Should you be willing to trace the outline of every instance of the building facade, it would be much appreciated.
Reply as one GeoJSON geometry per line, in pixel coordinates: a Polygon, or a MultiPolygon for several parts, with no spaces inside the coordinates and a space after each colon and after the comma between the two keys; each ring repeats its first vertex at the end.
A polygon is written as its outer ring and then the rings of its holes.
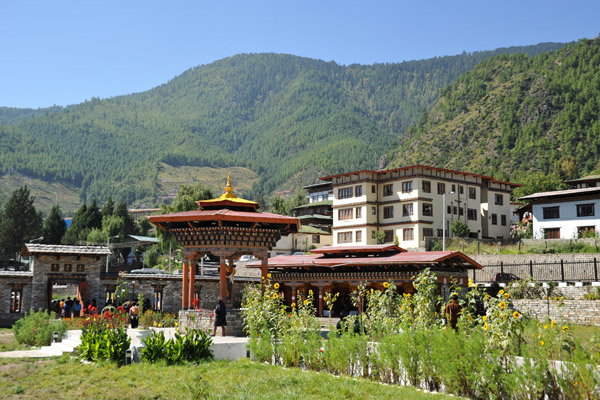
{"type": "Polygon", "coordinates": [[[510,235],[510,198],[512,190],[517,184],[502,181],[483,175],[419,165],[383,171],[356,171],[320,178],[331,183],[333,188],[333,245],[371,245],[377,243],[377,236],[383,234],[385,243],[397,243],[404,248],[422,248],[426,237],[442,237],[445,223],[447,237],[451,237],[450,228],[453,221],[458,219],[467,224],[471,238],[509,239],[510,235]]]}

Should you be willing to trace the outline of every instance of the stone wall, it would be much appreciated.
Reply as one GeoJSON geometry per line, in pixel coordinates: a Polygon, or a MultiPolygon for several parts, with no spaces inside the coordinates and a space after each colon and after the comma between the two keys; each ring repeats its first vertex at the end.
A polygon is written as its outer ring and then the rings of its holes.
{"type": "Polygon", "coordinates": [[[0,272],[0,327],[10,327],[14,322],[20,318],[31,308],[32,274],[29,272],[7,272],[0,272]],[[13,289],[18,289],[19,287],[22,291],[22,299],[21,312],[17,313],[11,313],[11,293],[13,289]]]}
{"type": "Polygon", "coordinates": [[[600,261],[600,253],[562,253],[560,254],[499,254],[477,255],[470,255],[469,257],[483,266],[488,265],[497,265],[501,263],[509,264],[528,263],[531,261],[534,263],[553,263],[558,262],[562,259],[569,262],[591,261],[595,258],[600,261]]]}
{"type": "Polygon", "coordinates": [[[547,317],[559,322],[564,320],[576,324],[600,326],[600,301],[572,300],[564,300],[563,302],[542,300],[513,300],[514,307],[524,314],[543,321],[547,317]],[[561,302],[564,306],[560,306],[561,302]]]}
{"type": "MultiPolygon", "coordinates": [[[[188,328],[200,329],[212,333],[214,325],[214,309],[199,309],[197,310],[183,310],[179,312],[179,329],[181,333],[188,328]]],[[[229,336],[245,336],[243,329],[243,320],[242,311],[239,309],[231,309],[227,311],[226,322],[227,320],[226,334],[229,336]]],[[[217,335],[221,335],[221,328],[218,328],[217,335]]]]}

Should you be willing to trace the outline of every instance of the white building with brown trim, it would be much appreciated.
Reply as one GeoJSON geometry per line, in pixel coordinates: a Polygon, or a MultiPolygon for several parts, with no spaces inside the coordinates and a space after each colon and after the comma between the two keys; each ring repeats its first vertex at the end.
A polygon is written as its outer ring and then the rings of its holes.
{"type": "Polygon", "coordinates": [[[450,225],[458,218],[467,224],[472,238],[508,239],[510,235],[510,200],[512,189],[519,185],[514,183],[501,181],[488,176],[421,165],[405,167],[381,171],[362,170],[324,177],[320,179],[331,182],[333,189],[333,245],[367,245],[376,244],[376,232],[383,232],[386,243],[393,243],[396,237],[402,248],[414,248],[423,247],[425,237],[442,237],[444,220],[446,225],[446,237],[450,236],[450,225]],[[443,211],[444,196],[446,206],[443,211]]]}

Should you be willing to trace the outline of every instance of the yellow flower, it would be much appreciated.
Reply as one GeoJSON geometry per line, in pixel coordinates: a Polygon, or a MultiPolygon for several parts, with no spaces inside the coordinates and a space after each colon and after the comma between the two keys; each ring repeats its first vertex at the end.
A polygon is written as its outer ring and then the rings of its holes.
{"type": "Polygon", "coordinates": [[[261,279],[264,280],[264,276],[261,276],[261,279]]]}
{"type": "Polygon", "coordinates": [[[275,283],[274,286],[275,289],[279,289],[280,286],[279,283],[275,283]]]}
{"type": "Polygon", "coordinates": [[[553,328],[555,324],[554,320],[551,320],[551,326],[550,324],[551,328],[553,328]]]}
{"type": "Polygon", "coordinates": [[[540,346],[544,346],[545,342],[542,340],[538,343],[540,343],[540,346]]]}
{"type": "Polygon", "coordinates": [[[504,301],[500,302],[499,307],[499,308],[503,309],[506,308],[506,304],[504,301]]]}
{"type": "Polygon", "coordinates": [[[406,293],[405,296],[406,297],[408,298],[411,297],[411,293],[406,293]]]}
{"type": "Polygon", "coordinates": [[[374,291],[372,287],[370,290],[371,295],[372,294],[373,294],[374,291]]]}
{"type": "Polygon", "coordinates": [[[513,316],[515,319],[519,319],[521,316],[521,314],[517,311],[516,310],[513,314],[513,316]]]}
{"type": "Polygon", "coordinates": [[[384,282],[383,285],[383,287],[387,289],[389,287],[389,283],[388,282],[384,282]]]}
{"type": "Polygon", "coordinates": [[[160,323],[159,322],[158,327],[162,327],[162,324],[160,323]]]}
{"type": "Polygon", "coordinates": [[[505,299],[509,299],[510,295],[509,293],[505,293],[504,296],[505,299]]]}
{"type": "Polygon", "coordinates": [[[504,290],[502,288],[498,293],[500,294],[498,295],[503,295],[504,294],[504,290]]]}
{"type": "Polygon", "coordinates": [[[276,293],[273,294],[273,299],[277,299],[278,298],[278,294],[276,293]]]}
{"type": "Polygon", "coordinates": [[[308,300],[304,300],[303,304],[304,302],[304,305],[308,305],[309,303],[309,301],[308,300]]]}
{"type": "Polygon", "coordinates": [[[473,285],[474,288],[478,288],[478,285],[476,284],[473,285]]]}
{"type": "Polygon", "coordinates": [[[544,327],[544,329],[548,329],[549,325],[547,324],[545,324],[544,327]]]}
{"type": "Polygon", "coordinates": [[[296,306],[296,303],[292,303],[291,306],[293,308],[297,307],[296,306]]]}
{"type": "Polygon", "coordinates": [[[482,319],[484,322],[487,321],[487,316],[484,315],[482,318],[482,319]]]}
{"type": "Polygon", "coordinates": [[[271,276],[271,273],[268,273],[267,276],[267,278],[271,278],[272,274],[271,276]]]}
{"type": "Polygon", "coordinates": [[[473,285],[473,283],[472,278],[469,278],[468,281],[468,287],[472,287],[473,285]]]}
{"type": "Polygon", "coordinates": [[[312,289],[308,291],[309,295],[313,295],[313,290],[312,289]]]}
{"type": "Polygon", "coordinates": [[[485,322],[483,327],[485,331],[486,329],[486,332],[489,328],[488,324],[486,323],[485,322]]]}
{"type": "Polygon", "coordinates": [[[563,326],[562,329],[563,332],[567,332],[571,329],[567,326],[563,326]]]}
{"type": "Polygon", "coordinates": [[[157,326],[157,322],[155,320],[153,323],[153,326],[157,327],[155,326],[157,326]]]}
{"type": "Polygon", "coordinates": [[[489,294],[486,294],[484,297],[485,300],[489,300],[490,297],[489,294]]]}

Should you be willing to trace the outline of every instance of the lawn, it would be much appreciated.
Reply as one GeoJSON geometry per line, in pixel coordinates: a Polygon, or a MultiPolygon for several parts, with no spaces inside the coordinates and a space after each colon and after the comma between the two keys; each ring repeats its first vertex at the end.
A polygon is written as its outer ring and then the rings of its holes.
{"type": "Polygon", "coordinates": [[[26,345],[18,343],[13,334],[11,328],[0,328],[0,352],[5,351],[23,350],[32,349],[26,345]]]}
{"type": "Polygon", "coordinates": [[[50,398],[71,399],[199,399],[203,398],[218,399],[404,399],[450,399],[450,396],[422,392],[409,387],[388,386],[367,380],[333,376],[327,373],[304,372],[298,369],[288,369],[276,366],[258,364],[245,359],[232,362],[223,361],[204,363],[199,365],[169,366],[157,364],[136,364],[119,368],[109,363],[83,364],[67,355],[57,359],[44,360],[22,359],[0,359],[0,399],[50,398]]]}

